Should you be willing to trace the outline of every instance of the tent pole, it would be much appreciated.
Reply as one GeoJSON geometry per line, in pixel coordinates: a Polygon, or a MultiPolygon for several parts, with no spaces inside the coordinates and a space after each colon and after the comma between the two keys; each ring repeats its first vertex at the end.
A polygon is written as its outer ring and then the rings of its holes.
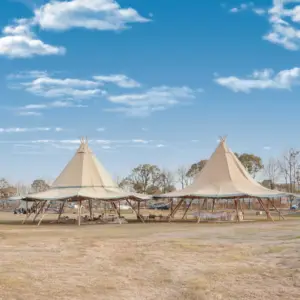
{"type": "Polygon", "coordinates": [[[174,201],[173,203],[173,198],[171,198],[170,212],[171,214],[173,211],[173,207],[174,201]]]}
{"type": "Polygon", "coordinates": [[[91,221],[93,217],[92,210],[92,199],[90,199],[88,200],[89,210],[90,215],[90,219],[91,221]]]}
{"type": "Polygon", "coordinates": [[[212,214],[214,212],[215,204],[216,199],[213,199],[212,206],[212,214]]]}
{"type": "Polygon", "coordinates": [[[59,223],[61,217],[65,204],[67,200],[64,200],[64,201],[61,205],[59,212],[59,217],[58,215],[57,223],[59,223]]]}
{"type": "Polygon", "coordinates": [[[194,199],[191,199],[190,202],[187,207],[182,217],[183,220],[186,215],[188,211],[191,206],[194,199]]]}
{"type": "MultiPolygon", "coordinates": [[[[198,216],[197,224],[198,223],[200,223],[200,219],[201,221],[200,216],[201,207],[200,204],[200,199],[198,199],[198,208],[197,206],[198,210],[197,208],[198,216]]],[[[207,201],[207,199],[204,200],[207,201]]]]}
{"type": "MultiPolygon", "coordinates": [[[[25,218],[23,219],[22,224],[26,224],[25,223],[30,217],[33,213],[32,211],[29,213],[27,213],[25,218]]],[[[37,204],[36,204],[36,200],[35,203],[36,205],[35,205],[37,209],[39,203],[37,204]]]]}
{"type": "Polygon", "coordinates": [[[175,207],[172,213],[173,214],[171,214],[168,216],[169,220],[170,223],[171,221],[171,220],[174,216],[183,202],[184,200],[184,198],[182,198],[175,207]]]}
{"type": "Polygon", "coordinates": [[[282,214],[278,209],[275,204],[275,200],[273,198],[273,201],[269,200],[274,209],[278,212],[279,216],[279,221],[280,219],[281,217],[284,221],[285,220],[284,216],[282,214]]]}
{"type": "Polygon", "coordinates": [[[236,212],[236,222],[240,222],[238,210],[238,200],[236,199],[234,199],[235,208],[236,212]]]}
{"type": "Polygon", "coordinates": [[[113,209],[114,209],[117,215],[117,218],[120,225],[122,224],[120,217],[120,214],[117,208],[117,206],[113,201],[112,203],[113,209]]]}
{"type": "Polygon", "coordinates": [[[138,201],[138,216],[140,216],[140,201],[138,201]]]}
{"type": "Polygon", "coordinates": [[[267,220],[270,220],[274,222],[274,221],[270,213],[266,208],[264,205],[264,204],[261,198],[257,198],[261,206],[265,212],[267,216],[267,220]]]}
{"type": "Polygon", "coordinates": [[[126,201],[132,209],[136,214],[138,219],[142,221],[144,224],[145,222],[143,216],[139,215],[138,212],[132,205],[128,199],[126,199],[126,201]]]}
{"type": "Polygon", "coordinates": [[[120,216],[120,211],[119,211],[115,202],[111,202],[114,209],[118,216],[119,218],[120,216]]]}
{"type": "Polygon", "coordinates": [[[79,200],[78,213],[78,226],[81,226],[81,206],[82,202],[83,201],[79,200]]]}
{"type": "Polygon", "coordinates": [[[40,225],[43,219],[46,214],[48,208],[50,207],[51,203],[50,201],[47,206],[45,206],[47,207],[43,209],[43,213],[37,225],[37,226],[41,226],[40,225]]]}
{"type": "MultiPolygon", "coordinates": [[[[244,216],[244,212],[241,201],[240,199],[238,200],[239,202],[240,209],[243,215],[243,219],[245,215],[244,216]]],[[[244,204],[244,201],[243,202],[244,204]]]]}
{"type": "Polygon", "coordinates": [[[34,223],[37,217],[41,212],[45,205],[47,201],[41,201],[42,205],[41,203],[41,206],[37,212],[33,220],[33,224],[34,223]]]}

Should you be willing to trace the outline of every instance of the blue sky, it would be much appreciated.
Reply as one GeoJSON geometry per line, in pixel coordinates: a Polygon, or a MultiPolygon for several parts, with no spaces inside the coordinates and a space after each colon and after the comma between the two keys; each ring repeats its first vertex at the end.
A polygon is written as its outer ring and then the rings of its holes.
{"type": "Polygon", "coordinates": [[[0,127],[1,175],[12,181],[29,182],[37,177],[55,178],[74,153],[80,136],[87,136],[94,151],[111,174],[123,176],[139,163],[153,163],[172,170],[210,156],[220,135],[228,135],[228,144],[235,152],[251,152],[260,156],[265,160],[271,157],[279,156],[290,147],[300,147],[300,142],[297,137],[299,109],[300,57],[300,2],[295,0],[226,1],[164,0],[159,1],[93,0],[48,1],[43,0],[2,0],[0,6],[0,70],[1,112],[0,127]]]}

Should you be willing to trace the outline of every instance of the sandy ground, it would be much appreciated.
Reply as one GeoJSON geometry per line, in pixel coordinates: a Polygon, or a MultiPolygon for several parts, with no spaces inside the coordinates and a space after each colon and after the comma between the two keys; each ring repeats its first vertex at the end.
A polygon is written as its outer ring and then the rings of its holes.
{"type": "MultiPolygon", "coordinates": [[[[124,299],[137,300],[168,299],[209,300],[260,299],[300,300],[300,220],[291,220],[274,223],[266,222],[231,224],[201,224],[169,223],[109,225],[87,225],[83,226],[48,224],[38,227],[30,225],[8,224],[0,224],[0,299],[7,300],[42,299],[94,299],[117,300],[124,299]]],[[[22,219],[9,213],[0,213],[0,219],[22,219]]]]}

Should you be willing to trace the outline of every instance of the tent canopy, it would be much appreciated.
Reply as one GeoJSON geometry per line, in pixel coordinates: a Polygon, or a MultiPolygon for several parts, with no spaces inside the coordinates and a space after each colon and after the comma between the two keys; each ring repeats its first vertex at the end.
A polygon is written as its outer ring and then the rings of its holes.
{"type": "Polygon", "coordinates": [[[267,189],[254,180],[232,151],[226,145],[225,139],[221,139],[219,144],[215,151],[207,162],[204,167],[196,176],[193,183],[182,190],[161,195],[153,196],[156,198],[224,198],[222,199],[231,198],[251,197],[264,198],[276,198],[288,195],[289,194],[278,191],[267,189]]]}
{"type": "Polygon", "coordinates": [[[44,192],[27,195],[24,199],[28,201],[41,200],[47,200],[51,201],[56,200],[64,200],[69,199],[73,201],[89,199],[105,200],[110,201],[126,199],[130,199],[138,201],[148,200],[151,197],[145,195],[127,192],[120,189],[116,183],[112,179],[110,175],[100,163],[90,149],[87,140],[81,139],[81,143],[76,153],[61,173],[54,182],[50,189],[44,192]]]}

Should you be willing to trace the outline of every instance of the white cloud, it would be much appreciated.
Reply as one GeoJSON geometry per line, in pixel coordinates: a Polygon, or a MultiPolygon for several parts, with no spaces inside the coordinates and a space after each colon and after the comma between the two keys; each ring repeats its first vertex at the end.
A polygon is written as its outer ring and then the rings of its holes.
{"type": "Polygon", "coordinates": [[[244,11],[252,7],[253,7],[254,4],[251,2],[249,3],[243,3],[236,7],[231,8],[229,11],[229,12],[234,13],[238,13],[242,11],[244,11]]]}
{"type": "Polygon", "coordinates": [[[196,97],[197,90],[194,90],[186,86],[180,87],[175,87],[162,86],[158,87],[154,87],[142,93],[130,94],[125,94],[113,96],[109,96],[108,100],[115,104],[122,105],[115,108],[107,109],[105,111],[115,112],[119,112],[124,113],[128,115],[135,116],[146,116],[152,113],[152,112],[164,110],[176,105],[187,103],[196,97]]]}
{"type": "Polygon", "coordinates": [[[270,146],[264,146],[263,149],[268,151],[272,149],[271,148],[270,146]]]}
{"type": "Polygon", "coordinates": [[[115,75],[103,76],[94,76],[94,79],[97,81],[105,83],[113,83],[120,87],[125,88],[134,88],[142,86],[136,81],[130,78],[125,75],[119,74],[115,75]]]}
{"type": "Polygon", "coordinates": [[[156,147],[159,148],[165,147],[165,145],[161,144],[157,144],[156,147]]]}
{"type": "MultiPolygon", "coordinates": [[[[98,95],[102,95],[106,93],[105,91],[99,88],[103,84],[97,81],[80,79],[72,78],[54,78],[49,75],[45,72],[36,72],[29,72],[29,78],[24,74],[20,77],[12,75],[9,76],[9,79],[17,79],[12,81],[11,88],[19,88],[24,90],[35,95],[50,98],[78,99],[84,99],[93,97],[98,95]],[[17,80],[23,78],[28,78],[28,80],[17,80]]],[[[70,106],[64,101],[56,101],[53,105],[58,104],[70,106]]]]}
{"type": "Polygon", "coordinates": [[[63,128],[59,127],[56,127],[55,130],[56,132],[60,132],[63,131],[63,128]]]}
{"type": "Polygon", "coordinates": [[[20,116],[33,116],[31,117],[38,116],[42,116],[42,113],[38,112],[30,111],[19,111],[18,114],[20,116]]]}
{"type": "Polygon", "coordinates": [[[266,10],[261,8],[255,8],[254,7],[253,12],[258,15],[262,15],[266,14],[266,10]]]}
{"type": "Polygon", "coordinates": [[[273,0],[273,4],[272,8],[268,12],[269,22],[271,25],[271,30],[262,38],[270,42],[283,46],[285,49],[294,51],[300,49],[300,31],[299,27],[300,19],[300,5],[296,5],[299,3],[299,0],[273,0]]]}
{"type": "Polygon", "coordinates": [[[48,3],[35,10],[35,21],[42,29],[51,30],[67,30],[76,27],[97,30],[119,30],[128,28],[128,24],[133,23],[139,23],[148,22],[149,20],[139,15],[137,11],[132,8],[121,8],[119,4],[114,0],[72,0],[70,1],[51,1],[48,3]]]}
{"type": "Polygon", "coordinates": [[[60,1],[50,0],[49,2],[36,8],[33,12],[34,16],[32,18],[15,20],[13,25],[6,26],[3,30],[3,35],[0,39],[0,54],[12,58],[26,58],[38,55],[63,55],[66,51],[64,47],[50,45],[43,42],[35,35],[34,30],[39,28],[45,30],[63,31],[73,28],[82,28],[95,30],[106,30],[115,31],[129,28],[129,24],[134,23],[142,23],[150,21],[150,20],[139,15],[137,11],[132,8],[121,8],[119,4],[114,0],[80,0],[60,1]]]}
{"type": "Polygon", "coordinates": [[[150,142],[145,140],[139,139],[133,139],[132,142],[135,143],[143,144],[147,144],[150,142]]]}
{"type": "Polygon", "coordinates": [[[23,106],[15,108],[17,115],[22,116],[39,116],[43,115],[41,111],[44,110],[59,108],[85,108],[88,106],[68,101],[53,101],[53,102],[37,104],[30,104],[23,106]]]}
{"type": "Polygon", "coordinates": [[[48,127],[26,128],[24,128],[16,127],[14,128],[0,128],[0,133],[17,133],[34,132],[42,132],[49,131],[52,129],[48,127]]]}
{"type": "Polygon", "coordinates": [[[215,82],[222,86],[226,87],[236,92],[243,92],[248,93],[254,89],[261,89],[259,90],[268,89],[283,89],[290,90],[294,86],[300,84],[300,68],[295,67],[287,70],[283,70],[276,74],[271,69],[267,69],[260,71],[255,71],[252,75],[247,78],[239,78],[234,76],[224,77],[215,78],[215,82]]]}
{"type": "Polygon", "coordinates": [[[31,57],[37,55],[61,55],[65,54],[65,49],[62,47],[53,46],[45,43],[37,38],[31,30],[32,24],[30,20],[25,19],[17,20],[15,25],[5,27],[2,32],[4,34],[0,38],[0,54],[12,58],[26,58],[31,57]]]}
{"type": "Polygon", "coordinates": [[[96,131],[100,132],[104,132],[106,129],[103,127],[101,127],[96,129],[98,130],[96,131]]]}

